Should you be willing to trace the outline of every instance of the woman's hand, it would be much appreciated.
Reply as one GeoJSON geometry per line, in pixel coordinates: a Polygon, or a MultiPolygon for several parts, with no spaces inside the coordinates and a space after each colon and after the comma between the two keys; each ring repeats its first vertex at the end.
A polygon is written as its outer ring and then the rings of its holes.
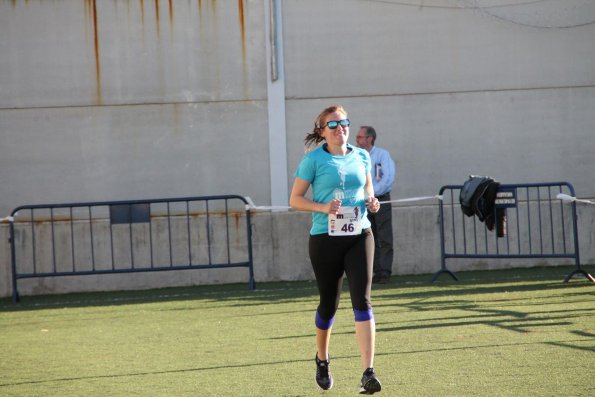
{"type": "Polygon", "coordinates": [[[377,198],[375,197],[368,197],[366,201],[366,207],[370,213],[376,213],[379,211],[380,205],[380,204],[377,198]]]}
{"type": "Polygon", "coordinates": [[[326,212],[329,214],[335,215],[338,214],[342,203],[342,201],[338,199],[333,199],[327,203],[328,208],[326,212]]]}

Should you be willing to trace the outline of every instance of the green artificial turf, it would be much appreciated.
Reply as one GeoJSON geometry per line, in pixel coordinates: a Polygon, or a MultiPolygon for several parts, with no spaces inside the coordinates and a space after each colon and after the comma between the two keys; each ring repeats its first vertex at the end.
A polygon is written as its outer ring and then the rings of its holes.
{"type": "MultiPolygon", "coordinates": [[[[264,396],[357,395],[361,371],[348,292],[344,291],[331,342],[331,368],[336,382],[332,391],[320,392],[314,382],[315,365],[314,314],[318,299],[315,282],[259,283],[256,291],[249,291],[244,284],[130,292],[24,297],[16,306],[7,299],[0,300],[0,396],[264,396]]],[[[379,396],[595,396],[595,285],[580,277],[563,284],[564,268],[535,268],[501,271],[460,273],[458,283],[445,277],[431,285],[430,276],[394,277],[390,283],[373,289],[374,310],[377,324],[376,369],[384,387],[379,396]]]]}

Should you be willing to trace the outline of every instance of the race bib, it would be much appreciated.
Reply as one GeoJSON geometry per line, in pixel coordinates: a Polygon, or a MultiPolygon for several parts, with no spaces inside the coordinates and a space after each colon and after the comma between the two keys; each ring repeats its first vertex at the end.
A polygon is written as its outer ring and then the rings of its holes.
{"type": "Polygon", "coordinates": [[[329,236],[338,236],[359,235],[362,231],[362,227],[360,217],[360,211],[359,207],[350,207],[346,206],[340,208],[338,214],[329,214],[328,219],[328,232],[329,236]]]}

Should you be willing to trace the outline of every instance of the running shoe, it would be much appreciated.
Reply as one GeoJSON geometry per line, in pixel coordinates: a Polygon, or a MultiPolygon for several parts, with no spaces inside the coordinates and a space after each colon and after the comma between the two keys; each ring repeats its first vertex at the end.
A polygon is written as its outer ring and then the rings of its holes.
{"type": "Polygon", "coordinates": [[[381,391],[381,384],[375,373],[373,368],[369,368],[364,371],[361,381],[360,394],[366,394],[370,395],[375,393],[381,391]]]}
{"type": "Polygon", "coordinates": [[[316,354],[315,358],[317,367],[316,372],[316,382],[319,387],[324,390],[327,390],[333,387],[333,380],[332,376],[330,372],[330,356],[328,360],[320,360],[316,354]]]}

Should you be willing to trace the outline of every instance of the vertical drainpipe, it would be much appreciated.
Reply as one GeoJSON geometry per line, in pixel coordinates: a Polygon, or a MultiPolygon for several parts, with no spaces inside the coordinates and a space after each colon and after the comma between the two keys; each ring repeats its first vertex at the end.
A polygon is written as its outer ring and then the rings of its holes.
{"type": "Polygon", "coordinates": [[[265,18],[269,23],[265,23],[267,68],[267,90],[269,145],[271,201],[271,206],[288,206],[288,180],[285,107],[285,93],[283,59],[282,13],[280,0],[264,0],[265,18]]]}

